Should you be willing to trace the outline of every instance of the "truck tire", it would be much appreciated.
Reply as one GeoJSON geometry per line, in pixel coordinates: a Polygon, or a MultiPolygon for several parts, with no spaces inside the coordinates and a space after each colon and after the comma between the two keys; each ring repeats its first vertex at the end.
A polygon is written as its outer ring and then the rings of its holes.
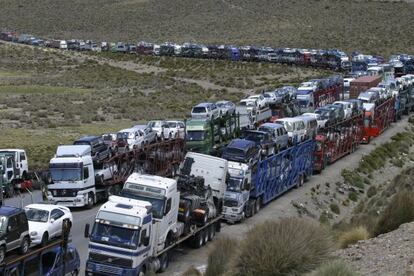
{"type": "Polygon", "coordinates": [[[93,193],[88,193],[87,203],[86,208],[88,209],[92,209],[94,204],[94,198],[93,193]]]}
{"type": "Polygon", "coordinates": [[[194,235],[191,239],[191,247],[196,249],[200,248],[203,244],[203,236],[201,232],[203,231],[199,231],[198,233],[194,235]]]}
{"type": "Polygon", "coordinates": [[[295,188],[298,188],[302,186],[304,182],[304,178],[303,175],[299,175],[297,180],[295,188]]]}
{"type": "Polygon", "coordinates": [[[256,209],[254,209],[255,213],[258,213],[260,211],[261,207],[261,201],[259,197],[258,200],[257,198],[255,204],[254,208],[256,209]]]}
{"type": "Polygon", "coordinates": [[[208,236],[208,240],[211,241],[214,239],[215,235],[215,226],[214,224],[209,226],[208,236]]]}
{"type": "Polygon", "coordinates": [[[207,244],[207,243],[209,240],[209,227],[206,228],[202,230],[203,241],[203,245],[207,244]]]}
{"type": "Polygon", "coordinates": [[[157,273],[161,273],[166,271],[169,265],[169,259],[168,252],[166,252],[162,254],[159,258],[160,263],[160,267],[157,271],[157,273]]]}

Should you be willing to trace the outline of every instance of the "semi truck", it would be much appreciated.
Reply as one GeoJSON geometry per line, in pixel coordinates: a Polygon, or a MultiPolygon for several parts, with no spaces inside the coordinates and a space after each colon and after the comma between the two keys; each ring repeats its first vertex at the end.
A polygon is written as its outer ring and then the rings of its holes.
{"type": "Polygon", "coordinates": [[[395,101],[394,97],[390,97],[384,101],[375,103],[364,103],[363,105],[365,110],[364,113],[364,119],[362,135],[362,143],[370,143],[371,139],[380,135],[383,131],[389,127],[394,120],[395,114],[395,101]]]}
{"type": "Polygon", "coordinates": [[[301,186],[312,174],[313,170],[313,155],[315,144],[314,140],[308,140],[283,150],[276,154],[261,160],[255,164],[251,165],[229,161],[229,177],[227,180],[227,188],[225,195],[223,214],[223,219],[228,222],[232,223],[241,221],[256,214],[262,206],[267,204],[292,188],[301,186]]]}
{"type": "Polygon", "coordinates": [[[300,109],[301,113],[312,112],[317,108],[334,102],[339,100],[341,95],[343,92],[343,81],[342,77],[338,76],[332,76],[327,78],[307,81],[302,83],[299,87],[297,91],[297,99],[300,109]]]}
{"type": "Polygon", "coordinates": [[[240,130],[240,119],[238,114],[230,114],[211,120],[209,119],[197,119],[191,118],[186,121],[186,150],[206,154],[218,155],[221,148],[227,144],[232,138],[238,137],[240,130]]]}
{"type": "Polygon", "coordinates": [[[353,152],[358,148],[362,138],[363,118],[363,113],[361,112],[347,119],[325,128],[319,129],[315,139],[316,145],[314,155],[314,171],[319,173],[328,165],[333,163],[344,156],[353,152]]]}
{"type": "Polygon", "coordinates": [[[109,195],[117,194],[121,191],[124,181],[135,171],[145,172],[158,175],[171,176],[175,174],[184,156],[184,141],[181,139],[171,139],[147,145],[141,148],[129,151],[116,153],[115,155],[99,164],[92,162],[91,149],[89,145],[67,145],[59,146],[55,156],[50,160],[49,167],[52,183],[48,187],[48,193],[47,197],[50,202],[63,205],[69,207],[86,207],[91,208],[97,201],[107,199],[109,195]]]}
{"type": "Polygon", "coordinates": [[[85,237],[89,238],[89,255],[86,265],[85,275],[142,275],[148,271],[164,272],[168,267],[170,251],[176,246],[186,241],[194,248],[198,248],[214,238],[216,231],[220,230],[221,211],[219,198],[223,199],[226,187],[227,161],[216,157],[194,153],[188,153],[180,168],[180,174],[177,180],[157,176],[134,173],[129,177],[124,186],[121,196],[111,196],[107,202],[98,210],[92,232],[89,225],[85,225],[85,237]]]}

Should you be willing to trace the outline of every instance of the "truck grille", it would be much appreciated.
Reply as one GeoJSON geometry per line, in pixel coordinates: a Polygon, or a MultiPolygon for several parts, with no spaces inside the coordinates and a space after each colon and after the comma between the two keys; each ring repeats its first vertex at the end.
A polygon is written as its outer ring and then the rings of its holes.
{"type": "Polygon", "coordinates": [[[114,267],[102,265],[97,264],[95,268],[96,268],[96,272],[101,273],[111,274],[116,275],[121,275],[122,273],[122,269],[114,267]]]}
{"type": "Polygon", "coordinates": [[[58,197],[76,197],[77,195],[77,190],[73,189],[55,189],[53,190],[49,190],[52,194],[53,196],[58,197]]]}
{"type": "Polygon", "coordinates": [[[130,268],[132,267],[132,260],[128,259],[119,258],[119,257],[110,256],[94,253],[90,253],[89,255],[89,259],[92,261],[100,263],[109,264],[125,267],[130,268]]]}

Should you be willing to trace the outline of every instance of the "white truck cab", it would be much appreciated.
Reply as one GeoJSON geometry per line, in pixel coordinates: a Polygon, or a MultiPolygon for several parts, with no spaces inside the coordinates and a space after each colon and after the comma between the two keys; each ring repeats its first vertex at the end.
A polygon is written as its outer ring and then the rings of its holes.
{"type": "Polygon", "coordinates": [[[88,145],[63,145],[58,147],[55,155],[50,161],[49,166],[51,177],[53,183],[48,186],[48,200],[53,203],[63,205],[69,207],[82,207],[87,205],[90,207],[95,203],[95,175],[91,153],[91,147],[88,145]]]}

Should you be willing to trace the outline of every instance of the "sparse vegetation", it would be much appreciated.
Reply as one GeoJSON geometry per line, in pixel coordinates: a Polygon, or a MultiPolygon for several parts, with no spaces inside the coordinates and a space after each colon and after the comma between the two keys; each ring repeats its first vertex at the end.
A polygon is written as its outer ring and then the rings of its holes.
{"type": "Polygon", "coordinates": [[[365,240],[369,238],[369,233],[365,227],[363,226],[359,226],[350,229],[340,234],[339,238],[338,239],[339,247],[341,248],[345,248],[352,244],[354,244],[361,240],[365,240]]]}
{"type": "Polygon", "coordinates": [[[188,268],[181,276],[202,276],[203,274],[199,272],[196,268],[192,267],[188,268]]]}
{"type": "Polygon", "coordinates": [[[229,238],[222,238],[216,242],[215,248],[209,256],[208,259],[208,263],[206,272],[204,276],[219,276],[224,275],[226,271],[228,271],[229,267],[229,263],[236,253],[237,247],[237,241],[229,238]]]}
{"type": "Polygon", "coordinates": [[[331,205],[330,203],[330,208],[332,212],[336,214],[340,214],[340,209],[338,205],[333,203],[331,205]]]}
{"type": "Polygon", "coordinates": [[[343,261],[339,260],[333,260],[323,264],[316,270],[308,275],[309,276],[358,276],[359,274],[352,271],[343,261]]]}

